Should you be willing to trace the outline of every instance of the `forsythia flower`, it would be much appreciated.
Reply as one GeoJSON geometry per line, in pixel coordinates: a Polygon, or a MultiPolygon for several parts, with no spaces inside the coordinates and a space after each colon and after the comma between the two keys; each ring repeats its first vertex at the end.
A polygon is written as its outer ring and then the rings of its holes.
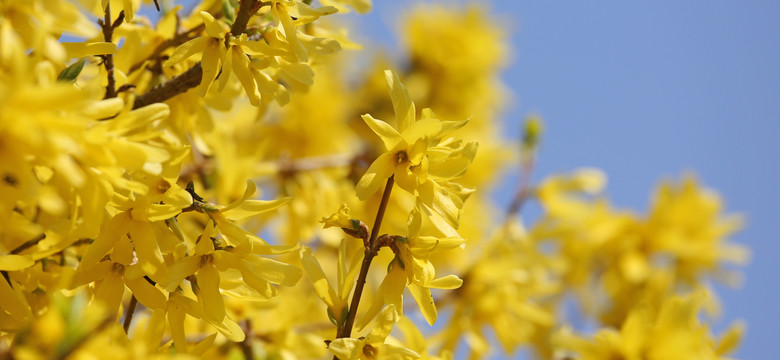
{"type": "Polygon", "coordinates": [[[401,188],[413,194],[419,185],[427,181],[427,174],[428,160],[426,155],[429,139],[441,131],[442,125],[438,119],[424,119],[416,120],[415,108],[406,89],[392,70],[385,70],[385,76],[396,116],[397,129],[383,121],[375,119],[369,114],[361,116],[367,125],[378,135],[383,142],[386,152],[381,155],[374,161],[358,183],[357,188],[357,194],[360,199],[364,200],[377,191],[387,178],[392,176],[401,188]]]}
{"type": "MultiPolygon", "coordinates": [[[[164,66],[169,67],[190,57],[198,53],[202,53],[201,64],[203,73],[199,89],[200,96],[205,96],[208,89],[211,84],[218,75],[220,63],[224,61],[227,51],[225,47],[225,38],[231,30],[226,24],[217,20],[210,14],[206,12],[201,12],[200,16],[205,26],[206,32],[206,36],[197,37],[179,46],[165,63],[164,66]]],[[[221,75],[227,77],[230,73],[225,73],[221,75]]]]}
{"type": "Polygon", "coordinates": [[[606,360],[619,358],[628,360],[655,359],[685,360],[690,359],[725,359],[724,355],[731,351],[741,336],[742,330],[740,325],[736,325],[718,342],[714,341],[704,326],[698,321],[697,316],[703,300],[700,292],[684,297],[672,297],[665,300],[659,309],[655,310],[646,305],[640,305],[631,312],[619,331],[609,329],[601,330],[590,340],[562,332],[553,337],[553,342],[563,349],[569,349],[581,355],[583,360],[606,360]]]}
{"type": "Polygon", "coordinates": [[[388,265],[389,270],[384,280],[380,285],[376,300],[372,306],[364,315],[358,327],[362,328],[377,314],[384,304],[392,304],[399,316],[403,314],[403,295],[404,288],[408,288],[426,320],[431,325],[435,324],[437,317],[437,311],[431,293],[430,288],[447,289],[457,289],[463,284],[462,280],[454,275],[449,275],[436,279],[434,266],[429,260],[430,255],[436,252],[454,249],[464,244],[466,240],[456,237],[439,238],[432,236],[419,235],[422,221],[419,209],[415,208],[409,216],[409,236],[405,238],[401,237],[387,238],[388,244],[395,254],[393,261],[388,265]]]}
{"type": "Polygon", "coordinates": [[[389,305],[382,310],[369,334],[364,338],[362,337],[357,339],[349,338],[340,338],[330,342],[328,349],[336,356],[343,360],[375,360],[398,359],[415,359],[420,358],[419,354],[409,349],[402,347],[385,343],[385,339],[387,338],[398,319],[394,305],[389,305]]]}

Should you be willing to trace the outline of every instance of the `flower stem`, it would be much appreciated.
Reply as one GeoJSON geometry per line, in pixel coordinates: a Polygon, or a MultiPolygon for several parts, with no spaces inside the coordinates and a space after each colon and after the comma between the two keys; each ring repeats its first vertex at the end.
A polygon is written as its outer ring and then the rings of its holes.
{"type": "Polygon", "coordinates": [[[126,334],[128,334],[129,328],[131,323],[138,303],[137,298],[133,295],[128,306],[123,323],[123,328],[126,334]]]}
{"type": "Polygon", "coordinates": [[[338,330],[337,338],[351,337],[351,333],[367,276],[369,268],[373,259],[377,255],[376,240],[379,234],[379,230],[383,219],[394,183],[394,178],[391,176],[387,181],[372,230],[368,245],[365,249],[365,254],[357,280],[353,297],[351,301],[347,318],[343,326],[338,330]]]}

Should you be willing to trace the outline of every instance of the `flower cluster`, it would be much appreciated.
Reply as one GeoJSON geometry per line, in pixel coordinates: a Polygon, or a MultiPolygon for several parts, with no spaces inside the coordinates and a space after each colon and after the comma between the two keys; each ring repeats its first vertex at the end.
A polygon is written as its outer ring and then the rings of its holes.
{"type": "Polygon", "coordinates": [[[406,58],[394,64],[381,57],[364,67],[349,68],[359,55],[360,45],[352,41],[339,13],[370,11],[372,0],[203,0],[184,7],[171,1],[109,0],[1,0],[0,13],[0,357],[27,359],[133,358],[288,359],[417,359],[484,358],[530,348],[541,359],[724,358],[737,347],[745,328],[739,323],[720,336],[711,335],[706,316],[718,315],[718,302],[709,278],[738,286],[739,275],[729,264],[746,264],[749,251],[727,240],[741,225],[740,217],[725,215],[721,199],[690,176],[660,184],[646,215],[615,208],[603,194],[607,177],[600,170],[588,168],[535,181],[533,170],[543,138],[541,118],[530,115],[520,141],[505,140],[499,117],[508,96],[499,77],[509,54],[505,32],[484,9],[449,4],[416,6],[403,23],[406,58]],[[498,209],[489,192],[506,169],[521,175],[507,209],[498,209]],[[522,215],[525,203],[538,205],[541,215],[529,223],[522,215]],[[573,325],[585,322],[597,328],[591,335],[573,325]],[[571,321],[570,311],[585,321],[571,321]]]}

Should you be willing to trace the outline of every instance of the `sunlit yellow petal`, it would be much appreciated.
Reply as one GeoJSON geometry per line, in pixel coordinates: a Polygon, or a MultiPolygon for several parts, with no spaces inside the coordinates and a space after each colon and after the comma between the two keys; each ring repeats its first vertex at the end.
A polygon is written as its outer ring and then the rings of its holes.
{"type": "Polygon", "coordinates": [[[213,321],[220,322],[225,318],[225,307],[222,295],[219,290],[220,277],[216,267],[212,264],[206,264],[201,267],[197,274],[198,284],[200,288],[200,295],[202,295],[204,312],[207,318],[213,321]]]}
{"type": "Polygon", "coordinates": [[[362,118],[372,131],[378,135],[383,142],[387,151],[394,149],[403,139],[403,138],[399,132],[391,126],[385,122],[374,118],[369,114],[363,114],[362,118]]]}
{"type": "Polygon", "coordinates": [[[437,319],[437,311],[429,288],[414,284],[410,284],[407,286],[419,307],[424,317],[429,325],[433,325],[437,319]]]}
{"type": "Polygon", "coordinates": [[[361,200],[365,200],[376,192],[387,180],[393,173],[396,164],[395,157],[392,153],[383,153],[374,161],[366,172],[359,181],[356,187],[357,196],[361,200]]]}
{"type": "Polygon", "coordinates": [[[414,123],[416,116],[415,107],[405,87],[400,81],[397,74],[391,70],[385,70],[385,77],[396,117],[398,130],[402,133],[414,123]]]}

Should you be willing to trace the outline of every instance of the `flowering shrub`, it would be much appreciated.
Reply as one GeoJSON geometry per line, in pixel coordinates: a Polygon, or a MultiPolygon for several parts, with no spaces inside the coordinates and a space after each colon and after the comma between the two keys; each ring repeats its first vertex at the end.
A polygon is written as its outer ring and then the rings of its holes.
{"type": "Polygon", "coordinates": [[[326,358],[353,359],[484,358],[531,347],[540,359],[720,359],[736,348],[745,325],[737,324],[720,337],[711,334],[700,312],[717,313],[716,299],[707,279],[734,280],[725,263],[746,263],[748,251],[725,240],[740,227],[738,218],[723,215],[720,199],[691,177],[661,184],[646,216],[614,208],[601,193],[607,178],[597,169],[583,169],[530,182],[542,132],[541,119],[530,117],[519,145],[502,138],[498,118],[506,96],[498,74],[506,63],[505,35],[482,10],[428,5],[411,11],[405,23],[408,62],[394,65],[378,59],[358,78],[347,78],[347,52],[359,49],[341,27],[339,13],[370,11],[371,0],[203,0],[188,12],[180,6],[162,9],[156,25],[139,13],[140,0],[0,0],[0,305],[0,354],[21,359],[140,358],[326,358]],[[497,209],[488,195],[504,169],[523,173],[508,210],[497,209]],[[583,318],[603,328],[590,335],[570,326],[561,309],[573,303],[583,318]],[[540,203],[544,214],[531,224],[520,218],[523,203],[540,203]],[[81,42],[60,41],[63,33],[81,42]]]}

